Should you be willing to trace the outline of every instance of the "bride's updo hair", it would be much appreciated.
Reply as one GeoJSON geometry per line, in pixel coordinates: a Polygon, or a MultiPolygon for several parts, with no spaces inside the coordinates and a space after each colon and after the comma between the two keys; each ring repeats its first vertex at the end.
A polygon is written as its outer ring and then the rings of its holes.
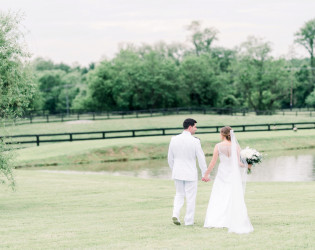
{"type": "Polygon", "coordinates": [[[232,128],[228,126],[224,126],[226,127],[222,127],[220,131],[221,135],[225,137],[228,141],[231,141],[230,130],[232,130],[232,128]]]}

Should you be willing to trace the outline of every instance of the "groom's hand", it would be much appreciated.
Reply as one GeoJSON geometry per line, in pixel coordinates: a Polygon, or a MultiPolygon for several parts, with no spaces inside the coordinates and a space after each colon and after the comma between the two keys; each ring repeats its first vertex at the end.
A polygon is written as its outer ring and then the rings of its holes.
{"type": "Polygon", "coordinates": [[[211,181],[210,180],[210,178],[208,177],[204,177],[203,176],[202,181],[207,182],[211,181]]]}

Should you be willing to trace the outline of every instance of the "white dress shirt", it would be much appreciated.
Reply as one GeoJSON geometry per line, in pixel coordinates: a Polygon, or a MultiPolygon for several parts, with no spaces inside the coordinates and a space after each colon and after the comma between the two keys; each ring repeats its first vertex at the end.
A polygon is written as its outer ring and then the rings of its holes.
{"type": "Polygon", "coordinates": [[[203,176],[207,168],[207,166],[204,153],[201,147],[200,140],[191,135],[191,133],[187,131],[183,131],[182,133],[176,136],[172,137],[169,147],[168,156],[168,162],[169,166],[172,170],[172,179],[182,180],[189,181],[194,181],[198,180],[198,175],[196,165],[196,157],[198,160],[199,167],[203,176]]]}

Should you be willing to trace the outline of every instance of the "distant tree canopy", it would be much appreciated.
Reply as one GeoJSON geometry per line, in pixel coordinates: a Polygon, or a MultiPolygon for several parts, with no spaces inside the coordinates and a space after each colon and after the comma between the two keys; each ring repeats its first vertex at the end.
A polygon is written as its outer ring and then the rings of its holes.
{"type": "Polygon", "coordinates": [[[300,59],[294,58],[290,60],[280,59],[274,59],[271,55],[271,47],[269,43],[254,37],[250,37],[236,49],[228,49],[214,46],[214,42],[218,39],[218,31],[212,27],[202,27],[201,22],[194,21],[186,27],[189,43],[183,43],[175,42],[170,44],[159,42],[153,45],[144,44],[140,46],[129,44],[122,46],[114,58],[104,60],[98,63],[93,63],[84,69],[79,66],[70,66],[63,63],[56,64],[48,59],[38,58],[34,60],[32,64],[35,74],[36,96],[32,104],[32,109],[46,109],[52,112],[64,112],[69,109],[100,110],[133,110],[178,107],[193,107],[248,108],[253,109],[258,113],[262,111],[271,111],[277,108],[301,107],[312,106],[314,72],[308,66],[313,63],[313,19],[295,34],[297,43],[302,44],[310,53],[310,58],[300,59]]]}

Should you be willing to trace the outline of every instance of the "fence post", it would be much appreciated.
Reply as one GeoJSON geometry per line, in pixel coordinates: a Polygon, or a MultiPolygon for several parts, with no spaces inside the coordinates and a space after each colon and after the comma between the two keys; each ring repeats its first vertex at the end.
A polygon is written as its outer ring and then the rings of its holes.
{"type": "Polygon", "coordinates": [[[70,135],[70,142],[74,141],[73,140],[71,132],[69,135],[70,135]]]}
{"type": "Polygon", "coordinates": [[[102,136],[104,140],[105,138],[105,132],[102,132],[102,136]]]}
{"type": "Polygon", "coordinates": [[[77,115],[77,120],[80,120],[80,116],[79,111],[77,115]]]}
{"type": "Polygon", "coordinates": [[[268,131],[270,131],[270,124],[268,124],[268,131]]]}
{"type": "Polygon", "coordinates": [[[205,115],[206,113],[206,109],[204,107],[203,112],[205,115]]]}
{"type": "Polygon", "coordinates": [[[136,118],[138,118],[138,112],[136,110],[136,118]]]}
{"type": "Polygon", "coordinates": [[[132,133],[132,136],[135,137],[135,131],[133,129],[132,133]]]}
{"type": "Polygon", "coordinates": [[[312,117],[312,111],[310,111],[310,117],[312,117]]]}
{"type": "Polygon", "coordinates": [[[217,125],[216,130],[216,132],[219,132],[219,127],[217,125]]]}
{"type": "Polygon", "coordinates": [[[298,116],[298,111],[296,111],[296,116],[298,116]]]}
{"type": "Polygon", "coordinates": [[[107,111],[107,117],[109,120],[109,111],[107,111]]]}
{"type": "Polygon", "coordinates": [[[32,123],[32,115],[30,113],[30,123],[32,123]]]}
{"type": "Polygon", "coordinates": [[[152,110],[150,108],[150,114],[152,118],[152,110]]]}
{"type": "Polygon", "coordinates": [[[93,111],[92,115],[93,113],[93,120],[95,120],[95,113],[93,111]]]}
{"type": "Polygon", "coordinates": [[[245,126],[241,126],[243,127],[243,132],[245,132],[245,126]]]}
{"type": "Polygon", "coordinates": [[[165,129],[162,129],[162,134],[165,135],[165,129]]]}
{"type": "Polygon", "coordinates": [[[39,135],[36,135],[36,141],[38,147],[40,142],[39,139],[39,135]]]}
{"type": "Polygon", "coordinates": [[[63,122],[64,121],[63,118],[63,114],[61,114],[61,121],[63,122]]]}
{"type": "Polygon", "coordinates": [[[46,115],[46,120],[48,124],[49,122],[49,115],[46,115]]]}

